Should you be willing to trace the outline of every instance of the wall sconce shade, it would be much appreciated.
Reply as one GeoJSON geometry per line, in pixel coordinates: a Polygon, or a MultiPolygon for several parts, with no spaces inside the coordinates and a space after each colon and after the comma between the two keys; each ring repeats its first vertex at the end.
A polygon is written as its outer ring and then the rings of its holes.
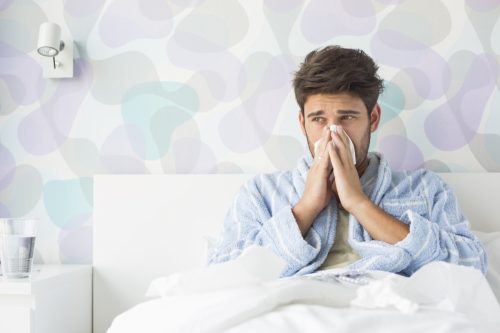
{"type": "Polygon", "coordinates": [[[55,57],[59,52],[61,31],[58,25],[50,22],[46,22],[40,26],[38,42],[38,48],[37,50],[40,55],[45,56],[55,57]]]}
{"type": "Polygon", "coordinates": [[[62,78],[73,77],[73,45],[72,41],[64,42],[61,38],[61,29],[57,24],[49,22],[44,22],[40,27],[37,48],[37,52],[43,57],[41,61],[44,73],[44,77],[49,78],[62,78]],[[56,61],[56,56],[58,57],[57,62],[56,61]]]}

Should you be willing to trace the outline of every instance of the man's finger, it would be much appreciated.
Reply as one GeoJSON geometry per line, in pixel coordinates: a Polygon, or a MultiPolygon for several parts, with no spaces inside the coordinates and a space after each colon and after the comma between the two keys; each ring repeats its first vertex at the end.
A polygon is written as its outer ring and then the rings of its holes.
{"type": "Polygon", "coordinates": [[[337,150],[332,141],[327,147],[330,159],[330,161],[332,162],[333,170],[334,174],[335,172],[336,168],[337,170],[343,167],[342,162],[340,158],[337,150]]]}
{"type": "Polygon", "coordinates": [[[356,165],[356,156],[354,144],[350,138],[347,133],[343,128],[342,126],[339,126],[341,131],[341,137],[345,143],[347,160],[347,165],[351,166],[352,165],[356,165]]]}
{"type": "Polygon", "coordinates": [[[328,153],[326,147],[331,140],[329,133],[331,132],[329,130],[326,126],[323,130],[322,138],[314,143],[314,151],[315,159],[319,161],[323,161],[321,162],[324,163],[326,162],[323,160],[328,160],[328,153]]]}
{"type": "Polygon", "coordinates": [[[342,136],[343,129],[339,126],[338,126],[336,131],[333,131],[331,134],[332,140],[335,145],[338,156],[341,161],[343,165],[347,165],[348,160],[349,161],[346,150],[346,144],[343,139],[342,136]]]}

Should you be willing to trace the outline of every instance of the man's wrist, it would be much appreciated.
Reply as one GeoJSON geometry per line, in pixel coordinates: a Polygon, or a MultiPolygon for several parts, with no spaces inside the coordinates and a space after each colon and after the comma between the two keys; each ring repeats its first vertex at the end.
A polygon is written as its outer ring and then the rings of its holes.
{"type": "Polygon", "coordinates": [[[294,216],[300,230],[304,237],[307,233],[314,220],[318,214],[315,209],[310,207],[305,201],[300,201],[292,208],[292,212],[294,216]]]}
{"type": "Polygon", "coordinates": [[[372,205],[373,205],[373,202],[366,196],[364,195],[346,204],[342,204],[345,210],[349,212],[351,214],[355,216],[361,211],[365,210],[372,205]]]}
{"type": "Polygon", "coordinates": [[[395,244],[405,238],[409,232],[409,226],[398,219],[387,213],[366,197],[366,199],[359,202],[351,207],[349,211],[370,235],[374,239],[382,241],[391,244],[395,244]]]}

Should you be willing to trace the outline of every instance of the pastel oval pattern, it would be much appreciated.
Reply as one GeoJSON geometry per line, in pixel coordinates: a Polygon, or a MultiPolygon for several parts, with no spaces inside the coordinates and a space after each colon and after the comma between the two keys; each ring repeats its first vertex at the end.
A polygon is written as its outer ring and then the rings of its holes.
{"type": "Polygon", "coordinates": [[[353,1],[345,0],[331,0],[326,2],[318,1],[310,1],[307,5],[304,11],[301,23],[301,29],[306,39],[312,43],[323,43],[337,36],[344,35],[352,35],[357,36],[367,34],[374,29],[377,20],[375,14],[375,10],[372,1],[368,0],[353,1]],[[332,15],[332,13],[342,13],[342,15],[332,15]]]}
{"type": "Polygon", "coordinates": [[[184,49],[201,54],[224,51],[238,42],[242,40],[249,28],[249,21],[246,13],[237,1],[227,0],[207,0],[196,7],[182,20],[176,30],[174,37],[178,44],[184,49]],[[231,15],[226,14],[231,12],[231,15]]]}
{"type": "Polygon", "coordinates": [[[18,130],[18,134],[19,140],[25,149],[33,155],[44,155],[50,153],[59,148],[62,143],[67,139],[75,119],[80,106],[87,94],[92,82],[92,72],[89,64],[80,59],[76,59],[74,66],[75,76],[79,78],[78,80],[71,80],[61,81],[58,85],[53,95],[37,109],[24,118],[20,124],[18,130]]]}
{"type": "MultiPolygon", "coordinates": [[[[229,111],[221,120],[219,126],[219,132],[226,146],[233,151],[238,152],[248,152],[256,149],[270,138],[273,129],[279,113],[290,90],[289,85],[293,64],[290,58],[286,57],[268,57],[257,66],[258,71],[262,73],[262,79],[257,82],[252,88],[244,89],[250,92],[242,104],[229,111]]],[[[251,65],[249,69],[253,69],[251,65]]]]}
{"type": "Polygon", "coordinates": [[[11,182],[14,175],[15,164],[14,155],[10,152],[8,148],[0,143],[0,192],[4,188],[11,182]]]}
{"type": "Polygon", "coordinates": [[[379,147],[380,151],[385,157],[392,168],[396,170],[413,170],[422,167],[424,162],[423,155],[418,146],[413,142],[402,136],[387,136],[381,140],[379,147]]]}
{"type": "Polygon", "coordinates": [[[485,55],[478,55],[470,66],[460,91],[452,98],[432,112],[425,121],[425,131],[430,141],[438,148],[444,150],[454,150],[460,148],[469,143],[476,133],[488,99],[496,85],[496,76],[498,72],[498,67],[496,61],[491,56],[485,55]]]}
{"type": "Polygon", "coordinates": [[[176,127],[190,119],[198,111],[199,105],[198,98],[196,92],[188,86],[181,83],[173,82],[152,82],[138,85],[129,91],[124,98],[122,112],[124,122],[135,126],[140,130],[145,146],[145,150],[136,152],[143,158],[149,160],[161,158],[169,148],[171,135],[176,127]]]}
{"type": "Polygon", "coordinates": [[[4,80],[8,88],[13,101],[21,105],[29,105],[39,98],[45,85],[45,81],[42,80],[42,72],[40,66],[29,56],[12,46],[0,41],[0,60],[2,63],[0,67],[0,78],[4,80]]]}
{"type": "Polygon", "coordinates": [[[117,55],[100,60],[94,60],[92,69],[95,74],[95,79],[91,89],[92,96],[97,99],[100,103],[111,105],[120,104],[124,96],[133,86],[146,82],[155,81],[159,78],[157,72],[151,60],[144,54],[140,52],[123,52],[117,55]]]}
{"type": "Polygon", "coordinates": [[[6,187],[0,190],[0,202],[6,209],[8,216],[17,217],[22,217],[28,215],[38,202],[40,199],[42,188],[42,176],[37,169],[30,165],[19,165],[14,169],[12,171],[12,178],[9,182],[6,187]]]}
{"type": "Polygon", "coordinates": [[[109,134],[100,148],[99,155],[99,159],[103,173],[130,174],[144,174],[148,172],[143,159],[140,157],[145,155],[145,147],[144,136],[139,127],[132,125],[122,125],[116,128],[109,134]]]}
{"type": "Polygon", "coordinates": [[[405,105],[405,96],[402,89],[396,84],[390,81],[384,81],[384,90],[379,98],[378,103],[382,110],[383,115],[381,121],[381,125],[391,120],[395,117],[397,117],[400,113],[404,111],[405,105]]]}
{"type": "Polygon", "coordinates": [[[387,30],[396,31],[419,44],[409,45],[401,44],[400,40],[394,40],[388,39],[384,41],[396,48],[403,47],[401,48],[414,47],[418,45],[429,47],[437,44],[446,38],[451,32],[451,18],[448,10],[441,0],[435,0],[432,4],[432,10],[429,10],[428,4],[422,1],[414,0],[409,0],[397,5],[383,19],[380,23],[380,30],[387,30]]]}
{"type": "Polygon", "coordinates": [[[214,173],[216,169],[216,160],[215,155],[209,146],[205,144],[198,139],[192,138],[185,138],[175,142],[173,146],[172,152],[175,157],[175,165],[177,173],[214,173]]]}
{"type": "Polygon", "coordinates": [[[106,1],[104,0],[88,0],[84,1],[76,0],[64,0],[64,10],[74,17],[84,17],[96,12],[106,1]]]}
{"type": "Polygon", "coordinates": [[[119,47],[137,39],[154,38],[162,38],[172,30],[171,11],[166,1],[156,0],[118,0],[113,2],[106,8],[99,24],[99,32],[103,42],[110,47],[119,47]]]}
{"type": "MultiPolygon", "coordinates": [[[[78,178],[80,179],[57,180],[48,181],[43,188],[43,200],[48,215],[53,224],[61,228],[76,228],[78,224],[75,225],[74,218],[82,215],[91,214],[92,210],[92,191],[93,187],[91,178],[78,178]]],[[[80,223],[84,222],[80,220],[80,223]]]]}

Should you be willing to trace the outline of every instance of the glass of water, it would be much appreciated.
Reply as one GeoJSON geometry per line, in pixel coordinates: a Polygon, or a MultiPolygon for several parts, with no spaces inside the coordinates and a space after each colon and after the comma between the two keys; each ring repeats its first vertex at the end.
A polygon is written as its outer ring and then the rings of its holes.
{"type": "Polygon", "coordinates": [[[7,278],[24,278],[30,276],[33,260],[35,241],[35,231],[37,220],[35,219],[7,218],[0,219],[1,255],[0,257],[3,275],[7,278]]]}

